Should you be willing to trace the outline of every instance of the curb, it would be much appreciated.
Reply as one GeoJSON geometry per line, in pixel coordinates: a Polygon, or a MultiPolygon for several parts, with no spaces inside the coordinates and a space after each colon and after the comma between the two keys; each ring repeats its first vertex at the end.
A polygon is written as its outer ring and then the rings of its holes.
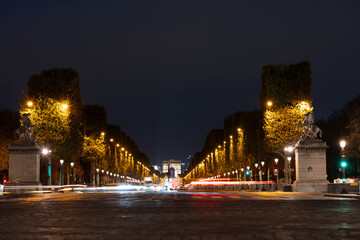
{"type": "Polygon", "coordinates": [[[360,199],[360,195],[356,194],[324,194],[325,197],[331,197],[346,198],[351,198],[360,199]]]}

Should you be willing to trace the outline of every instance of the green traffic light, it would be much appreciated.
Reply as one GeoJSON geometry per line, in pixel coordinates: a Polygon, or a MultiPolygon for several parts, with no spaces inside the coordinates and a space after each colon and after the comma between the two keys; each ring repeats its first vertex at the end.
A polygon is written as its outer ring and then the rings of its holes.
{"type": "Polygon", "coordinates": [[[246,171],[246,175],[250,175],[250,172],[248,171],[246,171]]]}
{"type": "Polygon", "coordinates": [[[341,162],[341,165],[344,169],[347,165],[347,163],[345,162],[341,162]]]}

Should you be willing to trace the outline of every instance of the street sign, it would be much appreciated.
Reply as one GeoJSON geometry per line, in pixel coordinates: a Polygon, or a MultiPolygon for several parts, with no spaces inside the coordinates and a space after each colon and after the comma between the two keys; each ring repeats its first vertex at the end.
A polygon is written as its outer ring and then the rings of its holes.
{"type": "Polygon", "coordinates": [[[273,171],[275,176],[279,175],[278,174],[278,169],[274,169],[274,171],[273,171]]]}

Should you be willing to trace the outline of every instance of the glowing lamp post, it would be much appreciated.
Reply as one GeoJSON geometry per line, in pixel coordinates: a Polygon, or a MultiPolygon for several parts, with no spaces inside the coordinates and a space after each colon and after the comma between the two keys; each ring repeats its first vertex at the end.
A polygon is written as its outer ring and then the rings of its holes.
{"type": "Polygon", "coordinates": [[[103,177],[104,173],[104,169],[102,169],[101,172],[100,180],[101,184],[102,184],[104,180],[103,177]]]}
{"type": "Polygon", "coordinates": [[[256,171],[259,169],[257,169],[258,167],[258,163],[255,163],[255,181],[257,180],[256,177],[256,173],[257,175],[256,171]]]}
{"type": "Polygon", "coordinates": [[[70,163],[71,167],[71,178],[70,179],[72,185],[74,182],[74,162],[72,162],[70,163]]]}
{"type": "Polygon", "coordinates": [[[279,159],[277,158],[275,158],[274,161],[275,161],[276,169],[274,170],[274,174],[276,174],[276,185],[275,190],[278,190],[279,178],[278,163],[279,159]]]}
{"type": "Polygon", "coordinates": [[[346,161],[345,160],[345,151],[346,141],[342,140],[341,142],[340,140],[340,145],[341,149],[340,153],[341,155],[341,159],[342,175],[342,183],[343,181],[341,192],[340,190],[340,194],[348,194],[348,192],[345,187],[346,176],[345,173],[345,169],[347,165],[346,161]]]}
{"type": "Polygon", "coordinates": [[[99,186],[99,168],[96,168],[96,172],[97,172],[96,178],[97,186],[99,186]]]}
{"type": "MultiPolygon", "coordinates": [[[[261,161],[261,166],[260,177],[260,181],[263,181],[262,176],[264,172],[263,170],[265,163],[264,161],[261,161]]],[[[263,184],[262,182],[262,187],[261,191],[266,191],[265,186],[264,182],[263,184]]]]}
{"type": "Polygon", "coordinates": [[[62,158],[60,161],[61,166],[60,173],[60,185],[61,185],[65,184],[63,182],[63,167],[64,161],[62,158]]]}
{"type": "Polygon", "coordinates": [[[289,146],[284,149],[287,154],[287,162],[285,161],[286,166],[287,164],[285,172],[288,173],[284,176],[286,177],[286,182],[287,184],[291,184],[291,155],[293,151],[293,147],[289,146]]]}
{"type": "Polygon", "coordinates": [[[261,161],[261,165],[260,174],[260,181],[264,180],[262,178],[262,176],[264,172],[263,170],[265,163],[264,161],[261,161]]]}
{"type": "Polygon", "coordinates": [[[48,185],[51,185],[51,161],[50,156],[47,155],[51,152],[46,148],[45,147],[42,151],[42,153],[44,156],[48,156],[48,185]]]}
{"type": "MultiPolygon", "coordinates": [[[[244,168],[241,168],[241,173],[240,178],[242,181],[243,171],[244,173],[244,168]]],[[[244,179],[245,181],[245,177],[244,175],[244,179]]]]}

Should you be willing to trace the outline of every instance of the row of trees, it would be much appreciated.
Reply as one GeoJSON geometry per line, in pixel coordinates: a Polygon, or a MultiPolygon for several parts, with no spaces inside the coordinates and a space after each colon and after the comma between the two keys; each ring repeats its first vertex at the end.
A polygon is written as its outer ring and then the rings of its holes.
{"type": "MultiPolygon", "coordinates": [[[[121,130],[120,126],[107,124],[107,114],[104,106],[92,105],[82,106],[79,83],[80,81],[78,73],[72,69],[60,69],[56,68],[31,76],[28,83],[28,92],[20,100],[20,114],[29,113],[31,121],[37,125],[33,130],[33,136],[43,147],[51,150],[51,155],[44,157],[41,162],[41,176],[43,185],[48,182],[47,165],[50,158],[52,173],[52,185],[59,177],[60,159],[64,159],[65,179],[70,183],[71,167],[70,163],[74,163],[76,178],[78,182],[88,182],[95,181],[94,175],[98,173],[96,169],[106,177],[110,172],[112,176],[126,176],[139,179],[150,175],[149,160],[138,148],[128,135],[121,130]]],[[[9,134],[4,135],[7,141],[1,141],[3,151],[13,139],[12,132],[15,126],[9,126],[1,129],[9,134]]],[[[6,156],[2,153],[0,166],[6,171],[8,165],[6,156]]]]}
{"type": "MultiPolygon", "coordinates": [[[[224,129],[220,130],[212,130],[206,139],[204,147],[201,152],[195,154],[192,160],[189,172],[184,176],[187,182],[193,178],[221,176],[225,173],[236,171],[249,167],[253,172],[255,163],[265,162],[267,169],[275,168],[273,158],[284,158],[283,150],[286,145],[293,144],[299,138],[302,128],[295,127],[303,120],[305,114],[312,110],[311,99],[311,71],[309,62],[301,62],[293,65],[280,64],[264,66],[262,74],[262,87],[260,95],[261,105],[261,110],[256,110],[248,112],[237,112],[228,117],[224,121],[224,129]],[[215,167],[211,168],[213,162],[215,167]]],[[[280,161],[279,167],[283,169],[285,161],[280,161]]]]}
{"type": "Polygon", "coordinates": [[[341,160],[340,155],[340,149],[339,144],[340,140],[346,140],[345,155],[348,162],[346,172],[346,177],[359,177],[360,173],[360,94],[344,106],[336,111],[326,120],[322,119],[316,122],[323,131],[323,139],[329,147],[327,151],[327,171],[329,179],[331,180],[342,177],[340,164],[341,160]]]}
{"type": "Polygon", "coordinates": [[[195,154],[191,162],[189,170],[185,175],[185,181],[190,183],[191,179],[202,177],[221,176],[226,173],[236,170],[240,171],[241,168],[245,168],[248,166],[252,166],[258,159],[262,159],[264,152],[263,145],[259,143],[263,137],[261,126],[261,112],[257,110],[256,111],[246,112],[237,112],[232,115],[227,117],[224,121],[224,129],[214,129],[208,134],[202,151],[195,154]]]}
{"type": "MultiPolygon", "coordinates": [[[[303,129],[301,125],[306,113],[313,111],[311,91],[312,78],[310,64],[307,60],[293,65],[280,64],[263,66],[262,75],[262,86],[260,94],[261,110],[246,112],[236,112],[224,120],[224,128],[212,130],[207,136],[203,149],[194,155],[189,170],[185,175],[185,181],[189,182],[195,178],[222,176],[237,170],[241,174],[240,169],[248,167],[253,171],[255,163],[265,162],[268,171],[277,167],[281,169],[288,169],[284,147],[293,146],[299,139],[303,129]],[[280,160],[277,166],[274,161],[275,157],[280,160]]],[[[349,162],[348,176],[358,177],[360,172],[360,95],[339,110],[335,111],[327,120],[321,120],[316,123],[323,131],[323,139],[329,147],[327,154],[327,166],[328,180],[332,181],[341,176],[340,168],[339,142],[342,138],[347,140],[346,154],[349,162]]],[[[295,163],[292,159],[289,168],[295,169],[295,163]]],[[[285,171],[280,171],[280,177],[286,176],[285,171]]]]}

